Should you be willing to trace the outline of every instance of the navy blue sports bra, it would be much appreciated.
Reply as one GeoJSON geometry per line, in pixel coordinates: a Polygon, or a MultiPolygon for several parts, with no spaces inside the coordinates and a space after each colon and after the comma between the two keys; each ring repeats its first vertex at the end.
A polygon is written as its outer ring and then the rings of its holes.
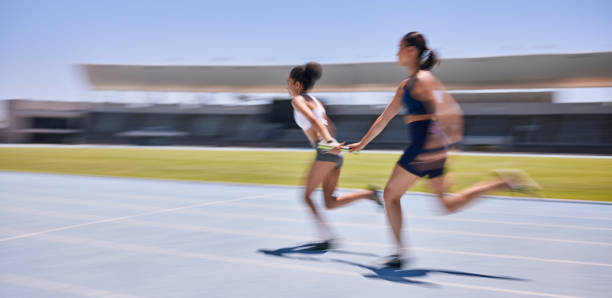
{"type": "Polygon", "coordinates": [[[411,96],[411,90],[414,84],[412,82],[412,78],[406,85],[404,89],[403,100],[404,105],[407,109],[406,113],[407,115],[412,114],[428,114],[422,101],[415,99],[411,96]]]}

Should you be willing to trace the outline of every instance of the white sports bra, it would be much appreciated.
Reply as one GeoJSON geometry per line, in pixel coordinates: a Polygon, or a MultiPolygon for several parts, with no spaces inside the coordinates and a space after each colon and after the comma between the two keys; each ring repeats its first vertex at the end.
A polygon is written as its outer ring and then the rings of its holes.
{"type": "MultiPolygon", "coordinates": [[[[307,95],[315,101],[317,105],[312,111],[315,117],[324,125],[328,125],[327,121],[325,118],[326,111],[322,104],[314,97],[310,95],[307,95]]],[[[294,118],[298,126],[300,126],[304,131],[309,129],[311,126],[311,122],[300,112],[294,108],[294,118]]]]}

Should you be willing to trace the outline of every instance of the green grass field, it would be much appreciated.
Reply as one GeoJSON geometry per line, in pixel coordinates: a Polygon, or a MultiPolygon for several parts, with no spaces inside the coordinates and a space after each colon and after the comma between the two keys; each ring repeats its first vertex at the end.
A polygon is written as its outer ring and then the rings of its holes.
{"type": "MultiPolygon", "coordinates": [[[[211,181],[289,185],[299,185],[303,183],[304,175],[314,156],[313,152],[273,152],[206,150],[186,150],[121,148],[0,148],[0,170],[134,177],[204,181],[211,181]]],[[[543,188],[541,197],[587,200],[612,201],[612,159],[590,159],[547,157],[513,157],[461,156],[450,156],[448,167],[454,178],[453,192],[483,179],[489,178],[491,170],[497,168],[520,168],[526,170],[543,188]]],[[[370,183],[384,185],[399,154],[370,154],[366,151],[359,155],[345,155],[345,165],[342,171],[339,187],[350,188],[360,188],[370,183]]],[[[414,191],[429,191],[424,183],[420,182],[410,190],[414,191]]],[[[512,195],[500,191],[499,195],[512,195]]]]}

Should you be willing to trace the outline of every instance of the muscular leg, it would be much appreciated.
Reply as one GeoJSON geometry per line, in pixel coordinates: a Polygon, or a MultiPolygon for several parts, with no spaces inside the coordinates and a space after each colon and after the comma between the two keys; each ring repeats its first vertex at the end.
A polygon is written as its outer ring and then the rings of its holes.
{"type": "Polygon", "coordinates": [[[393,172],[386,185],[384,192],[385,209],[388,221],[392,231],[392,233],[398,247],[398,252],[402,251],[404,247],[401,235],[402,221],[403,221],[400,200],[405,193],[419,178],[419,177],[407,171],[399,165],[395,165],[393,172]]]}
{"type": "Polygon", "coordinates": [[[455,212],[477,198],[491,191],[506,187],[506,183],[500,179],[495,179],[479,182],[471,186],[455,195],[445,195],[445,189],[444,176],[439,176],[429,180],[430,185],[441,201],[445,209],[450,213],[455,212]]]}
{"type": "Polygon", "coordinates": [[[327,209],[334,209],[345,205],[360,199],[364,198],[368,198],[373,195],[373,191],[360,191],[342,195],[337,197],[333,196],[333,194],[337,186],[338,181],[340,173],[341,168],[334,168],[328,175],[324,180],[322,185],[325,201],[325,205],[327,209]]]}
{"type": "Polygon", "coordinates": [[[314,161],[312,165],[309,173],[307,178],[304,192],[303,197],[304,202],[309,208],[315,220],[316,226],[320,233],[322,238],[327,239],[332,238],[331,229],[327,225],[321,214],[319,213],[310,196],[312,193],[324,179],[334,168],[335,164],[331,162],[314,161]]]}

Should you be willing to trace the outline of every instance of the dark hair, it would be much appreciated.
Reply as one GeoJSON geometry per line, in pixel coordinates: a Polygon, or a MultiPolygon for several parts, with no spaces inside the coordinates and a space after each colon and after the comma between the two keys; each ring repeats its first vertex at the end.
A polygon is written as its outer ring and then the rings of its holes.
{"type": "Polygon", "coordinates": [[[415,46],[419,50],[420,64],[420,69],[425,70],[429,70],[433,68],[438,62],[437,56],[435,52],[427,47],[426,41],[424,37],[421,33],[417,32],[411,32],[402,37],[402,42],[404,46],[415,46]]]}
{"type": "Polygon", "coordinates": [[[303,88],[302,92],[305,92],[313,87],[316,81],[320,78],[322,73],[322,69],[321,65],[315,62],[310,62],[306,64],[294,67],[290,73],[290,78],[302,84],[303,88]]]}

